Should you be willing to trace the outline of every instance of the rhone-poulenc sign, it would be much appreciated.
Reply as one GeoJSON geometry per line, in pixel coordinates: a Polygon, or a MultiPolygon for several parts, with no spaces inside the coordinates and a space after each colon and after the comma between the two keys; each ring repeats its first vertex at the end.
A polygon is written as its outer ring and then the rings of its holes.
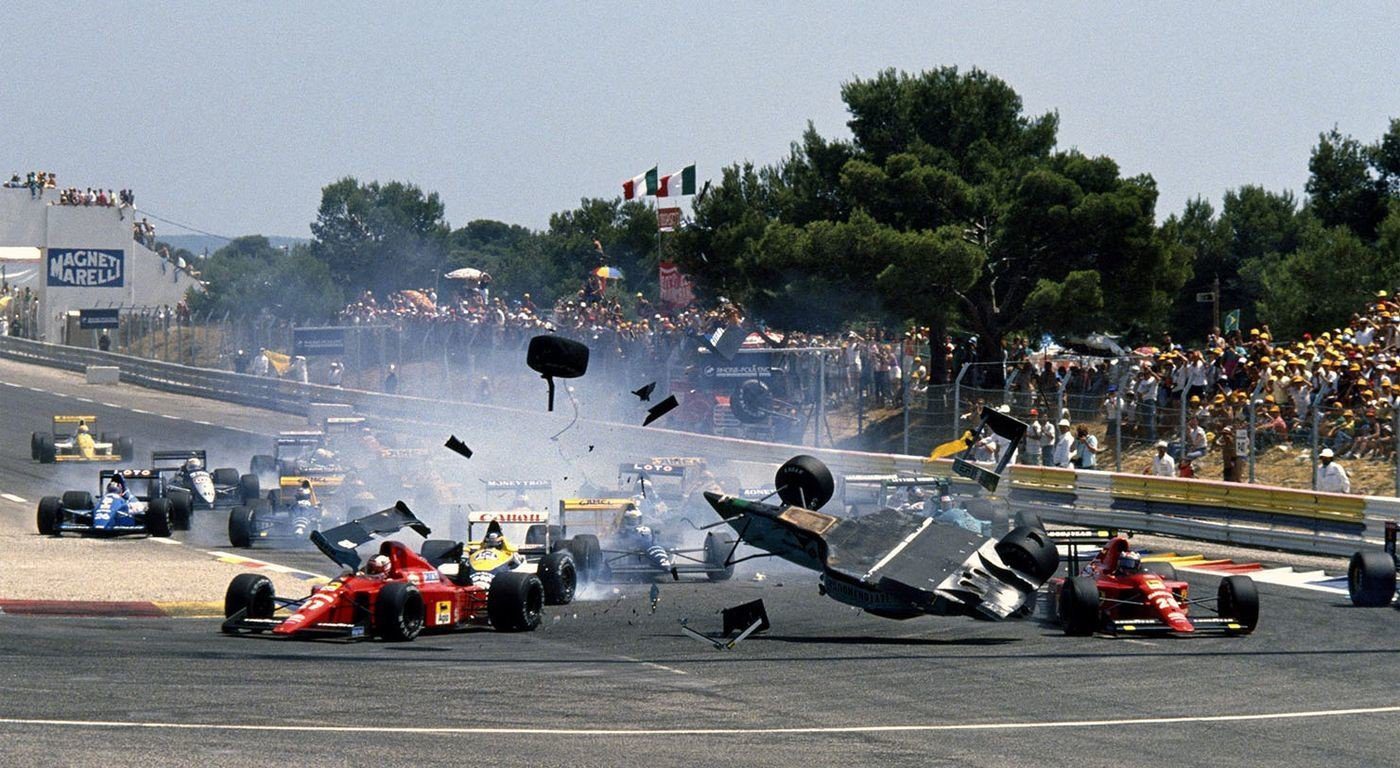
{"type": "Polygon", "coordinates": [[[117,249],[95,249],[49,248],[47,260],[47,286],[52,287],[109,287],[116,288],[124,286],[124,251],[117,249]]]}

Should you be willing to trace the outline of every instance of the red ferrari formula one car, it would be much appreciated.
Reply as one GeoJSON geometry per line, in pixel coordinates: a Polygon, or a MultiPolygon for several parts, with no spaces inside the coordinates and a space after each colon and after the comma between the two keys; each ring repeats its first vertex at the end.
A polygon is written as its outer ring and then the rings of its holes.
{"type": "MultiPolygon", "coordinates": [[[[488,625],[502,631],[530,631],[539,627],[544,599],[543,585],[534,573],[506,573],[495,576],[488,589],[472,584],[469,572],[447,576],[404,541],[384,538],[407,528],[425,536],[429,530],[401,502],[395,507],[313,535],[312,540],[337,562],[351,569],[347,574],[313,590],[308,597],[293,599],[276,596],[271,581],[259,574],[241,574],[233,579],[226,591],[224,633],[268,632],[281,637],[312,637],[379,638],[398,641],[412,640],[423,631],[441,631],[488,625]],[[378,552],[360,569],[356,549],[378,540],[378,552]],[[290,615],[276,615],[279,610],[291,611],[290,615]]],[[[438,543],[428,539],[426,548],[439,549],[438,543]]]]}
{"type": "Polygon", "coordinates": [[[1071,543],[1068,573],[1077,575],[1053,578],[1047,583],[1050,619],[1061,624],[1068,635],[1088,636],[1097,631],[1140,634],[1147,633],[1184,634],[1211,632],[1237,635],[1251,633],[1258,624],[1259,598],[1254,582],[1246,576],[1234,575],[1223,578],[1215,596],[1191,599],[1187,583],[1178,579],[1171,564],[1152,565],[1161,573],[1147,570],[1125,536],[1117,535],[1110,538],[1097,555],[1080,568],[1076,544],[1071,543]],[[1190,608],[1204,605],[1216,615],[1190,615],[1190,608]]]}

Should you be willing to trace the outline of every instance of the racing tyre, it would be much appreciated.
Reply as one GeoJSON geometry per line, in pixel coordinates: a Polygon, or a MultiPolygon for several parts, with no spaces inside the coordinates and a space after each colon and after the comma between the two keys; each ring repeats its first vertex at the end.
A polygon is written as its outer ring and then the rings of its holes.
{"type": "Polygon", "coordinates": [[[542,557],[537,569],[537,575],[543,587],[545,605],[567,605],[573,601],[577,587],[578,575],[572,555],[567,551],[558,551],[542,557]]]}
{"type": "Polygon", "coordinates": [[[31,432],[31,460],[39,460],[40,456],[40,433],[36,432],[31,432]]]}
{"type": "Polygon", "coordinates": [[[235,576],[228,586],[225,597],[224,606],[225,619],[231,617],[240,611],[246,611],[245,618],[266,619],[272,618],[275,608],[273,583],[265,576],[258,574],[246,573],[235,576]]]}
{"type": "Polygon", "coordinates": [[[793,457],[779,467],[775,475],[775,484],[779,497],[785,504],[802,507],[812,510],[818,510],[834,496],[835,486],[834,479],[826,465],[817,458],[807,455],[799,455],[793,457]]]}
{"type": "Polygon", "coordinates": [[[64,492],[61,499],[62,507],[71,510],[78,510],[89,511],[95,508],[93,497],[88,491],[82,491],[71,490],[64,492]]]}
{"type": "Polygon", "coordinates": [[[601,545],[597,537],[591,534],[580,534],[567,541],[566,547],[573,558],[578,576],[582,581],[587,582],[597,580],[604,565],[601,545]]]}
{"type": "Polygon", "coordinates": [[[1075,636],[1091,636],[1098,627],[1100,615],[1100,599],[1095,579],[1091,577],[1074,577],[1064,581],[1058,603],[1058,613],[1066,635],[1075,636]]]}
{"type": "Polygon", "coordinates": [[[491,582],[487,600],[488,616],[493,627],[501,632],[532,631],[541,624],[544,601],[544,588],[540,579],[534,574],[514,572],[498,574],[491,582]]]}
{"type": "Polygon", "coordinates": [[[216,486],[235,486],[239,484],[240,480],[240,475],[236,469],[232,468],[217,468],[212,471],[211,478],[216,486]]]}
{"type": "Polygon", "coordinates": [[[1221,617],[1235,620],[1244,628],[1238,632],[1246,634],[1254,631],[1258,624],[1259,610],[1259,599],[1256,585],[1248,576],[1233,575],[1223,578],[1219,586],[1217,610],[1221,617]]]}
{"type": "Polygon", "coordinates": [[[124,460],[129,461],[134,459],[134,448],[132,439],[127,437],[119,437],[114,439],[114,445],[113,447],[114,453],[124,460]]]}
{"type": "Polygon", "coordinates": [[[53,436],[46,434],[38,434],[38,453],[37,458],[40,463],[48,464],[56,462],[56,451],[53,436]]]}
{"type": "Polygon", "coordinates": [[[704,543],[704,552],[706,565],[711,569],[707,571],[707,578],[713,582],[726,581],[733,577],[734,569],[734,564],[725,564],[735,543],[733,538],[727,534],[721,533],[708,533],[704,543]]]}
{"type": "Polygon", "coordinates": [[[277,472],[277,463],[275,457],[268,455],[254,455],[250,462],[250,473],[261,477],[275,475],[277,472]]]}
{"type": "Polygon", "coordinates": [[[62,515],[62,507],[59,497],[42,497],[39,503],[37,511],[37,525],[40,535],[57,536],[61,534],[60,527],[62,515]]]}
{"type": "Polygon", "coordinates": [[[1348,570],[1348,592],[1353,605],[1360,607],[1379,607],[1388,605],[1392,602],[1396,589],[1396,567],[1392,556],[1383,551],[1359,551],[1352,556],[1348,570]]]}
{"type": "Polygon", "coordinates": [[[260,484],[257,475],[249,473],[241,475],[238,480],[238,492],[242,503],[247,504],[252,502],[258,498],[260,494],[260,484]]]}
{"type": "Polygon", "coordinates": [[[1005,563],[1014,569],[1030,576],[1039,584],[1044,582],[1054,575],[1059,563],[1058,551],[1055,544],[1044,530],[1028,527],[1018,527],[995,544],[996,551],[1005,563]]]}
{"type": "Polygon", "coordinates": [[[374,615],[377,633],[385,640],[396,641],[411,641],[421,632],[424,622],[424,601],[417,587],[405,582],[390,582],[380,590],[375,604],[374,615]]]}
{"type": "Polygon", "coordinates": [[[256,515],[255,509],[245,506],[239,506],[233,508],[230,512],[228,524],[229,539],[231,546],[238,548],[247,548],[251,546],[252,537],[256,515]]]}
{"type": "Polygon", "coordinates": [[[172,502],[172,527],[177,530],[189,530],[191,526],[193,507],[192,494],[173,492],[166,497],[172,502]]]}
{"type": "Polygon", "coordinates": [[[174,513],[174,504],[169,498],[150,500],[145,516],[145,526],[149,536],[167,538],[171,536],[172,526],[172,517],[174,513]]]}

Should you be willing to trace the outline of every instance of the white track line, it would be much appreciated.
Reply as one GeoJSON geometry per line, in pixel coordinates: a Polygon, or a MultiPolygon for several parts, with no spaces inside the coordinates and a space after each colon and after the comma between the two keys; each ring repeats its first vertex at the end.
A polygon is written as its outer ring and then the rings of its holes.
{"type": "Polygon", "coordinates": [[[0,493],[0,497],[10,501],[23,504],[28,503],[27,500],[22,497],[9,493],[0,493]]]}
{"type": "Polygon", "coordinates": [[[178,541],[170,538],[160,537],[149,537],[149,540],[159,543],[165,544],[178,545],[176,546],[183,545],[178,541]]]}
{"type": "Polygon", "coordinates": [[[86,728],[129,728],[296,733],[358,733],[403,734],[587,736],[658,736],[804,734],[842,734],[920,732],[999,731],[1033,729],[1077,729],[1174,724],[1263,721],[1344,717],[1360,715],[1400,713],[1400,706],[1246,714],[1021,722],[844,726],[700,728],[655,729],[619,728],[472,727],[238,724],[0,718],[0,724],[86,728]]]}

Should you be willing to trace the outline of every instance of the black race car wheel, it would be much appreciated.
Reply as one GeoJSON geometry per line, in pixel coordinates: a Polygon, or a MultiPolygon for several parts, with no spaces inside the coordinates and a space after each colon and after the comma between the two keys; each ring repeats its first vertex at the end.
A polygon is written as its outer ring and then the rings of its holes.
{"type": "Polygon", "coordinates": [[[375,629],[379,636],[388,641],[411,641],[422,631],[424,623],[424,602],[421,594],[415,585],[404,582],[389,582],[379,591],[374,608],[375,629]]]}
{"type": "Polygon", "coordinates": [[[260,484],[257,474],[250,474],[241,475],[238,480],[238,492],[241,503],[248,504],[258,499],[260,494],[260,484]]]}
{"type": "Polygon", "coordinates": [[[1360,607],[1379,607],[1389,605],[1396,594],[1396,567],[1393,557],[1385,551],[1357,551],[1351,558],[1348,570],[1348,592],[1353,605],[1360,607]]]}
{"type": "Polygon", "coordinates": [[[36,457],[40,463],[47,464],[56,462],[56,449],[53,436],[48,434],[38,434],[38,456],[36,457]]]}
{"type": "Polygon", "coordinates": [[[135,453],[132,439],[128,437],[118,437],[113,439],[113,453],[125,461],[130,461],[134,460],[135,453]]]}
{"type": "Polygon", "coordinates": [[[567,551],[560,550],[549,554],[540,560],[537,570],[537,575],[543,586],[545,605],[569,605],[574,599],[578,580],[577,571],[572,555],[567,551]]]}
{"type": "Polygon", "coordinates": [[[245,506],[238,506],[230,510],[228,525],[228,532],[230,545],[237,548],[247,548],[251,546],[256,514],[255,509],[245,506]]]}
{"type": "Polygon", "coordinates": [[[96,507],[91,493],[84,491],[69,490],[64,492],[61,499],[62,507],[66,509],[78,511],[91,511],[96,507]]]}
{"type": "Polygon", "coordinates": [[[1095,578],[1079,576],[1068,579],[1064,582],[1058,603],[1058,612],[1066,635],[1075,636],[1090,636],[1098,628],[1100,621],[1100,599],[1095,578]]]}
{"type": "Polygon", "coordinates": [[[1256,585],[1249,577],[1241,575],[1232,575],[1224,578],[1219,585],[1217,611],[1222,618],[1232,619],[1244,627],[1238,632],[1246,634],[1253,632],[1258,623],[1259,613],[1259,598],[1256,585]]]}
{"type": "Polygon", "coordinates": [[[708,567],[707,578],[713,582],[726,581],[732,578],[734,571],[734,564],[725,564],[735,543],[733,538],[727,534],[711,532],[705,537],[704,548],[705,563],[708,567]]]}
{"type": "Polygon", "coordinates": [[[236,469],[232,468],[216,468],[211,473],[211,479],[216,486],[235,486],[239,483],[240,475],[236,469]]]}
{"type": "Polygon", "coordinates": [[[808,455],[796,455],[781,465],[775,474],[775,487],[780,498],[785,504],[802,507],[812,510],[818,510],[831,499],[835,491],[835,484],[833,476],[825,464],[815,457],[808,455]]]}
{"type": "Polygon", "coordinates": [[[246,611],[245,618],[260,619],[272,618],[275,609],[274,588],[272,583],[265,575],[250,573],[236,575],[227,587],[224,604],[224,618],[231,617],[241,610],[246,611]]]}
{"type": "Polygon", "coordinates": [[[1018,527],[995,544],[996,551],[1005,563],[1014,569],[1031,577],[1038,584],[1042,584],[1056,573],[1059,562],[1058,550],[1054,542],[1044,530],[1028,527],[1018,527]]]}
{"type": "Polygon", "coordinates": [[[598,538],[591,534],[580,534],[568,540],[566,547],[574,561],[578,576],[584,583],[600,579],[604,564],[602,549],[598,538]]]}
{"type": "Polygon", "coordinates": [[[1044,531],[1046,529],[1042,520],[1037,514],[1024,510],[1020,510],[1015,513],[1014,520],[1016,527],[1029,527],[1044,531]]]}
{"type": "Polygon", "coordinates": [[[533,631],[541,624],[544,601],[544,586],[535,574],[512,572],[506,572],[494,577],[489,588],[487,604],[489,618],[493,627],[499,631],[515,632],[520,631],[533,631]]]}
{"type": "Polygon", "coordinates": [[[193,495],[187,492],[175,490],[168,493],[166,498],[170,500],[172,505],[172,528],[176,530],[190,530],[193,513],[193,495]]]}
{"type": "Polygon", "coordinates": [[[150,500],[145,516],[145,527],[149,535],[153,537],[167,538],[171,536],[172,528],[172,518],[175,512],[173,502],[167,498],[150,500]]]}
{"type": "Polygon", "coordinates": [[[31,460],[39,461],[40,455],[40,434],[37,432],[31,432],[31,460]]]}
{"type": "Polygon", "coordinates": [[[254,455],[250,462],[250,473],[259,477],[270,476],[275,476],[277,473],[277,463],[275,457],[268,455],[254,455]]]}
{"type": "Polygon", "coordinates": [[[38,531],[41,535],[56,536],[61,535],[60,526],[62,519],[62,508],[60,498],[50,496],[41,498],[37,510],[37,523],[38,531]]]}

